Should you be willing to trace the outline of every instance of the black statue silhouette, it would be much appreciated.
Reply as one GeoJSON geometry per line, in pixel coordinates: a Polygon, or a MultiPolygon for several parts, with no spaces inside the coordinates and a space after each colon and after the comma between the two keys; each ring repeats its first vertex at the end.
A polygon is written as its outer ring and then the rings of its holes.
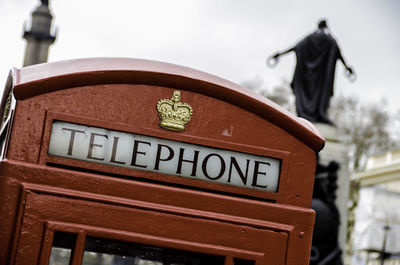
{"type": "Polygon", "coordinates": [[[49,5],[49,0],[41,0],[42,5],[43,5],[48,7],[49,5]]]}
{"type": "Polygon", "coordinates": [[[336,161],[331,161],[327,166],[318,162],[316,171],[312,203],[312,207],[316,212],[316,216],[314,228],[311,252],[310,261],[310,265],[343,265],[342,257],[342,251],[339,246],[338,240],[340,221],[340,214],[335,204],[337,184],[339,165],[336,161]]]}
{"type": "Polygon", "coordinates": [[[269,66],[276,65],[280,56],[288,53],[294,51],[296,55],[297,62],[291,86],[296,98],[296,108],[298,116],[302,117],[313,122],[319,122],[333,124],[331,120],[327,117],[327,111],[330,99],[333,94],[333,87],[336,64],[338,59],[342,62],[346,69],[346,73],[350,79],[353,79],[355,76],[352,68],[347,65],[340,51],[340,49],[335,39],[330,35],[326,20],[321,20],[318,25],[318,29],[314,32],[307,36],[294,46],[282,52],[278,52],[268,59],[269,66]]]}

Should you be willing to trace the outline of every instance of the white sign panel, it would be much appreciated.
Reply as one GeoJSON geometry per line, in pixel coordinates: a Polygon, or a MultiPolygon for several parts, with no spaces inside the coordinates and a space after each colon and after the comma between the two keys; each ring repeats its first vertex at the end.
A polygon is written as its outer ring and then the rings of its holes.
{"type": "Polygon", "coordinates": [[[128,168],[155,172],[213,182],[273,192],[277,192],[280,172],[281,160],[275,158],[267,157],[191,144],[154,137],[122,132],[58,121],[53,121],[50,142],[48,153],[50,155],[128,168]]]}

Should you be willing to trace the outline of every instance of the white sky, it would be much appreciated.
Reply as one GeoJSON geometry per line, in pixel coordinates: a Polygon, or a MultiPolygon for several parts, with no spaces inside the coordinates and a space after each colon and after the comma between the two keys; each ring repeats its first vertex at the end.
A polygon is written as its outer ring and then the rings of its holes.
{"type": "MultiPolygon", "coordinates": [[[[287,48],[315,29],[317,21],[321,18],[327,18],[331,31],[336,38],[349,65],[353,66],[358,76],[356,83],[350,83],[343,75],[344,69],[339,62],[336,75],[335,94],[356,95],[365,102],[377,102],[384,97],[387,101],[389,109],[393,112],[399,110],[400,88],[400,1],[396,0],[239,0],[108,0],[50,0],[50,6],[54,16],[53,22],[58,28],[57,40],[50,50],[49,61],[53,61],[86,57],[125,57],[150,59],[183,65],[210,73],[237,83],[256,78],[262,78],[266,86],[271,88],[281,83],[283,78],[291,80],[296,58],[293,54],[282,57],[278,66],[272,69],[266,67],[265,58],[277,51],[287,48]]],[[[23,21],[29,21],[30,13],[39,1],[35,0],[0,0],[0,32],[2,37],[0,47],[0,86],[4,87],[6,77],[10,68],[22,66],[25,43],[21,37],[23,21]]]]}

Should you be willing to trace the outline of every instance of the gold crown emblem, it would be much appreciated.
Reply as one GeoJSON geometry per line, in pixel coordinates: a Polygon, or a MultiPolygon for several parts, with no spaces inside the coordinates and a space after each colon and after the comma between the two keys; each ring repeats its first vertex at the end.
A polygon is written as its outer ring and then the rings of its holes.
{"type": "Polygon", "coordinates": [[[181,91],[174,91],[171,99],[162,99],[158,101],[157,106],[157,110],[159,114],[160,120],[160,127],[170,130],[177,131],[184,131],[186,125],[190,120],[192,116],[193,112],[192,107],[188,104],[180,102],[181,96],[181,91]]]}

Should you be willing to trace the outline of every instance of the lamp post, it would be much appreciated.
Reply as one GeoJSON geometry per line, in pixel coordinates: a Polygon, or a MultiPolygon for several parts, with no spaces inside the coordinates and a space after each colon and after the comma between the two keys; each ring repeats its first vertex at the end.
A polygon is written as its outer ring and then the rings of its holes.
{"type": "Polygon", "coordinates": [[[388,225],[386,225],[383,227],[384,231],[384,236],[382,248],[380,257],[381,261],[380,265],[384,265],[384,262],[386,258],[385,254],[386,250],[386,246],[387,236],[390,229],[390,226],[388,225]]]}

